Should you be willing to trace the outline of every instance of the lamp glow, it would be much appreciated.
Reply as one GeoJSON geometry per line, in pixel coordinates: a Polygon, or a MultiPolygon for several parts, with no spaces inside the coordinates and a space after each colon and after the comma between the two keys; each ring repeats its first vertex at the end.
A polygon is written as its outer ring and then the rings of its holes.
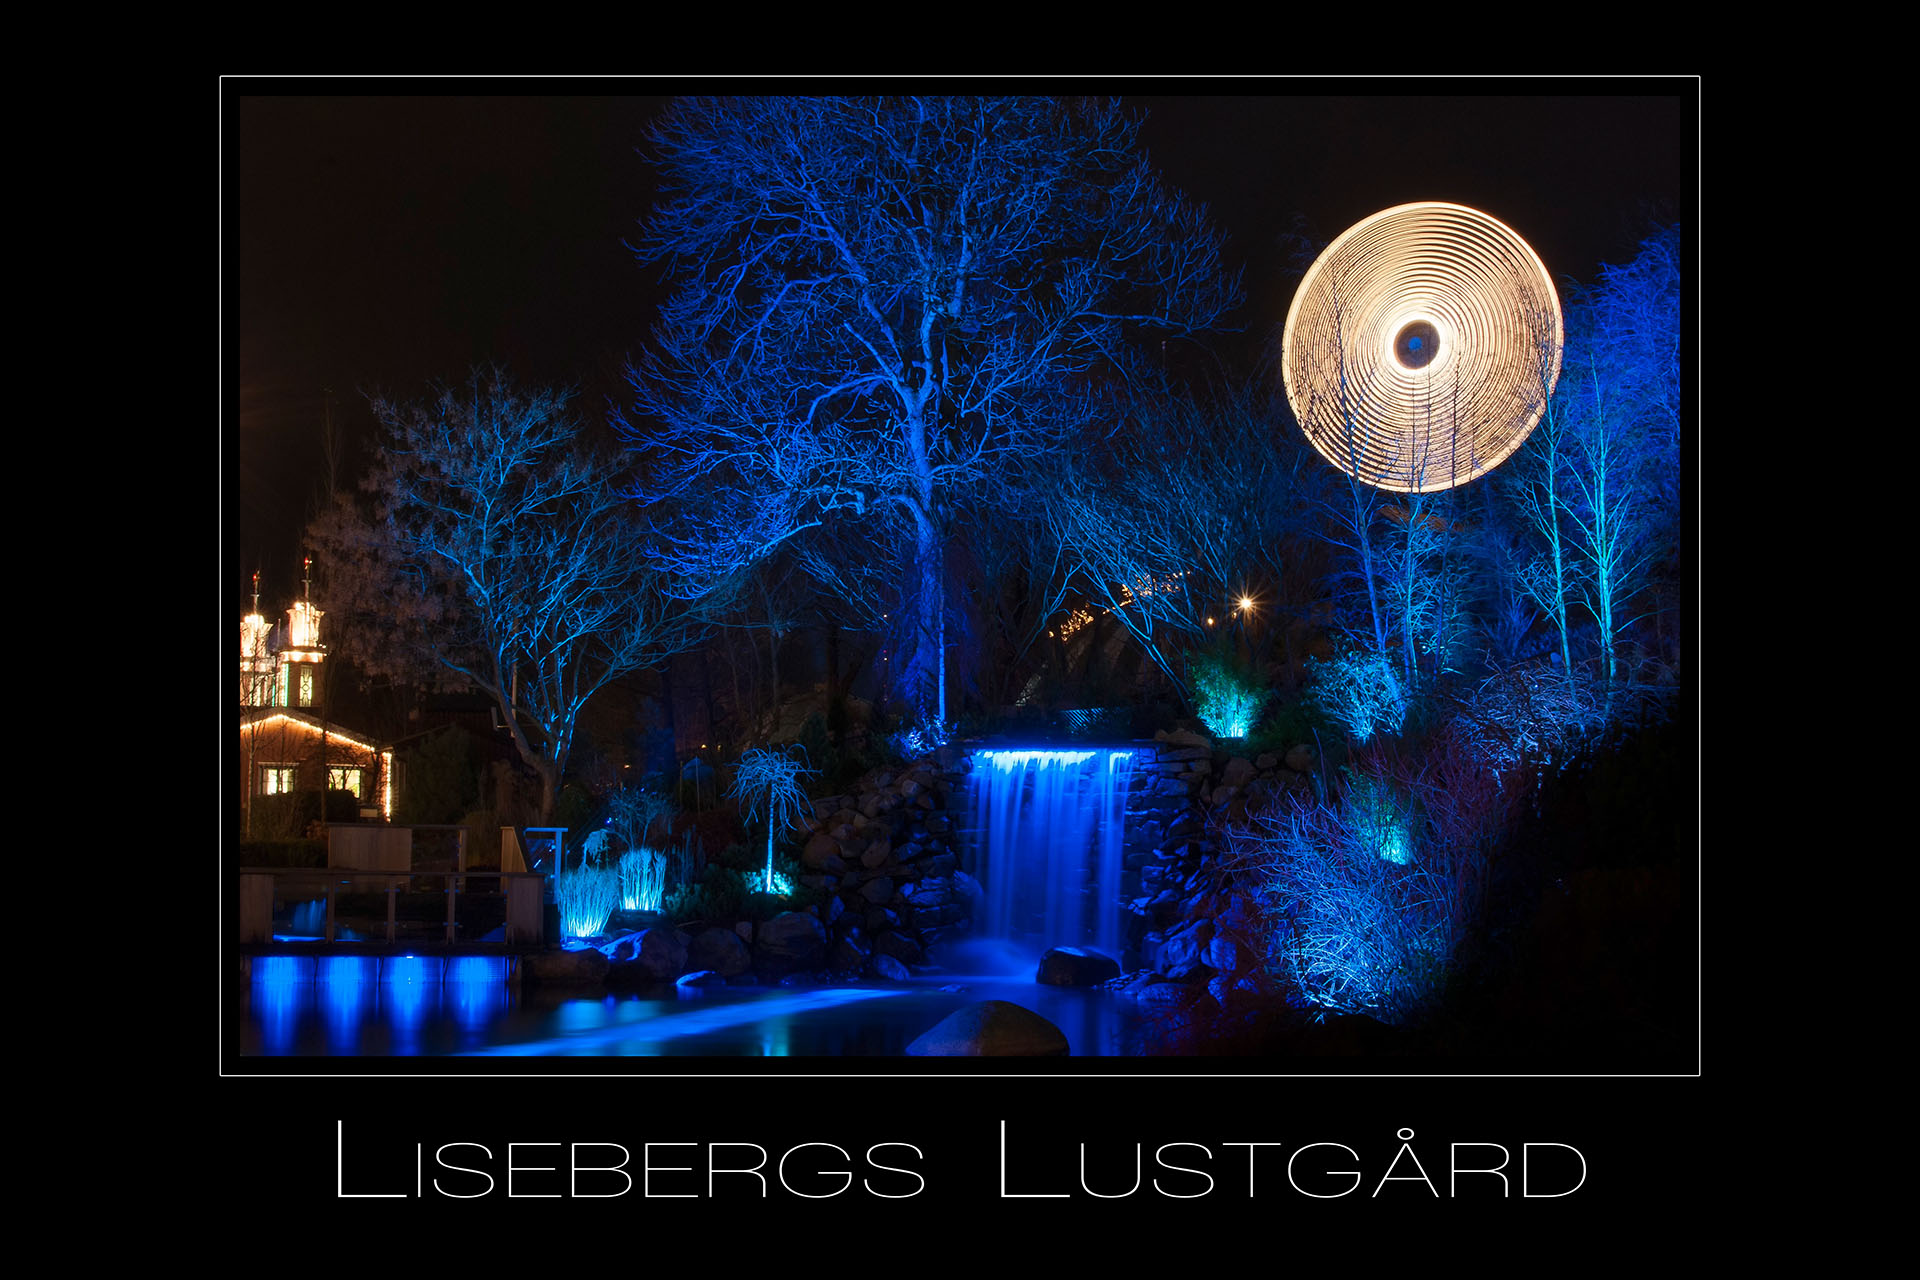
{"type": "Polygon", "coordinates": [[[1466,206],[1433,202],[1402,205],[1374,214],[1344,232],[1317,259],[1295,294],[1283,334],[1282,374],[1294,414],[1316,449],[1336,466],[1374,487],[1401,492],[1434,492],[1466,483],[1498,466],[1521,445],[1538,421],[1559,374],[1563,331],[1559,299],[1545,267],[1526,241],[1500,221],[1466,206]]]}

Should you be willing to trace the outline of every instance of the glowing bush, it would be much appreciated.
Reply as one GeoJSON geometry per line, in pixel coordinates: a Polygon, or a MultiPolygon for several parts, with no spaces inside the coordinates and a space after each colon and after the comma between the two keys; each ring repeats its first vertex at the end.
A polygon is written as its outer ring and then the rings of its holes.
{"type": "Polygon", "coordinates": [[[611,837],[606,830],[595,830],[586,837],[583,847],[585,861],[594,865],[603,865],[612,849],[611,837]]]}
{"type": "Polygon", "coordinates": [[[1309,659],[1308,665],[1315,699],[1328,717],[1340,726],[1354,744],[1365,744],[1376,732],[1397,733],[1405,723],[1408,702],[1398,676],[1384,655],[1360,649],[1347,649],[1330,660],[1309,659]]]}
{"type": "Polygon", "coordinates": [[[951,738],[951,726],[933,722],[921,725],[908,727],[889,736],[889,743],[903,761],[911,762],[929,754],[951,738]]]}
{"type": "Polygon", "coordinates": [[[1349,779],[1342,800],[1348,824],[1360,848],[1383,860],[1402,866],[1410,865],[1414,860],[1409,805],[1381,780],[1364,774],[1354,774],[1349,779]]]}
{"type": "Polygon", "coordinates": [[[664,898],[667,859],[665,853],[646,848],[631,849],[621,857],[617,865],[620,887],[622,908],[627,910],[661,911],[664,898]]]}
{"type": "Polygon", "coordinates": [[[1498,672],[1483,682],[1459,708],[1452,727],[1457,737],[1477,758],[1501,775],[1522,767],[1559,768],[1606,733],[1663,716],[1659,691],[1644,689],[1605,690],[1593,677],[1577,670],[1571,675],[1547,665],[1529,664],[1498,672]]]}
{"type": "Polygon", "coordinates": [[[556,878],[555,897],[560,910],[562,934],[567,937],[588,938],[600,935],[621,898],[619,871],[610,867],[584,865],[574,870],[563,873],[556,878]]]}
{"type": "Polygon", "coordinates": [[[1333,1012],[1363,1013],[1396,1026],[1419,1022],[1432,1015],[1481,922],[1488,864],[1513,799],[1489,771],[1479,770],[1453,743],[1442,741],[1424,766],[1379,757],[1351,771],[1342,794],[1335,801],[1281,801],[1230,834],[1237,866],[1259,884],[1261,906],[1270,930],[1268,962],[1282,980],[1313,1004],[1333,1012]]]}
{"type": "Polygon", "coordinates": [[[673,798],[662,792],[628,789],[616,792],[609,800],[607,806],[607,827],[623,842],[626,849],[635,850],[651,846],[653,830],[663,824],[670,829],[676,808],[673,798]]]}
{"type": "Polygon", "coordinates": [[[1251,732],[1264,699],[1264,692],[1238,676],[1223,659],[1213,655],[1201,655],[1192,661],[1197,714],[1215,736],[1229,738],[1244,738],[1251,732]]]}

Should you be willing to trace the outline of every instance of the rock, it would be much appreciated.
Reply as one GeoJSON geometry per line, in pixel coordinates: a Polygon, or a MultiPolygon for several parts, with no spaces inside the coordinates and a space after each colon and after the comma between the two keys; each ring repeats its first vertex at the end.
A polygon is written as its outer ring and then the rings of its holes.
{"type": "Polygon", "coordinates": [[[861,856],[860,860],[863,866],[868,869],[877,869],[887,861],[891,853],[891,844],[883,838],[871,844],[861,856]]]}
{"type": "MultiPolygon", "coordinates": [[[[1176,747],[1204,747],[1211,751],[1212,739],[1191,730],[1178,730],[1172,731],[1160,730],[1155,733],[1155,740],[1176,747]]],[[[1168,758],[1163,751],[1160,758],[1168,758]]]]}
{"type": "Polygon", "coordinates": [[[1303,774],[1311,772],[1315,766],[1316,754],[1312,745],[1300,744],[1289,749],[1285,757],[1285,763],[1289,769],[1296,773],[1303,774]]]}
{"type": "Polygon", "coordinates": [[[849,935],[835,943],[831,955],[831,967],[837,974],[858,974],[866,968],[870,954],[857,935],[849,935]]]}
{"type": "Polygon", "coordinates": [[[1068,946],[1052,948],[1045,953],[1039,963],[1036,980],[1043,985],[1082,987],[1095,986],[1119,976],[1121,969],[1116,960],[1102,953],[1086,948],[1068,946]]]}
{"type": "Polygon", "coordinates": [[[1280,762],[1280,757],[1272,753],[1262,753],[1255,759],[1255,767],[1262,772],[1266,772],[1275,768],[1280,762]]]}
{"type": "Polygon", "coordinates": [[[816,870],[825,868],[829,858],[837,857],[840,851],[838,840],[823,832],[811,837],[802,851],[802,860],[805,865],[816,870]]]}
{"type": "Polygon", "coordinates": [[[728,985],[726,976],[711,970],[699,970],[686,973],[676,980],[676,986],[682,988],[701,988],[728,985]]]}
{"type": "Polygon", "coordinates": [[[751,952],[744,940],[730,929],[709,929],[696,936],[688,947],[687,964],[693,970],[716,972],[724,978],[736,977],[751,969],[751,952]]]}
{"type": "Polygon", "coordinates": [[[1143,1004],[1176,1007],[1186,1007],[1196,1002],[1205,989],[1199,986],[1167,981],[1149,981],[1128,986],[1127,993],[1143,1004]]]}
{"type": "Polygon", "coordinates": [[[866,882],[860,889],[861,895],[871,906],[882,906],[893,897],[895,890],[894,880],[886,876],[880,876],[866,882]]]}
{"type": "Polygon", "coordinates": [[[953,899],[954,883],[952,877],[925,877],[910,886],[906,891],[907,900],[916,910],[937,908],[949,903],[953,899]]]}
{"type": "Polygon", "coordinates": [[[879,934],[874,940],[874,950],[876,957],[881,955],[890,956],[904,965],[925,964],[925,953],[917,942],[897,932],[889,931],[879,934]]]}
{"type": "Polygon", "coordinates": [[[1204,955],[1205,964],[1221,973],[1234,973],[1249,966],[1251,957],[1246,948],[1228,936],[1216,934],[1207,945],[1204,955]]]}
{"type": "Polygon", "coordinates": [[[824,962],[827,942],[825,931],[819,920],[809,912],[782,912],[760,926],[754,951],[756,964],[782,970],[817,967],[824,962]]]}
{"type": "Polygon", "coordinates": [[[633,951],[609,963],[606,980],[609,985],[619,987],[633,987],[673,981],[685,970],[689,947],[686,935],[674,929],[655,928],[642,931],[635,937],[633,951]]]}
{"type": "Polygon", "coordinates": [[[912,977],[907,967],[892,955],[876,952],[871,958],[870,968],[873,976],[890,981],[905,981],[912,977]]]}
{"type": "Polygon", "coordinates": [[[609,963],[606,954],[594,948],[581,948],[571,950],[545,951],[527,954],[521,962],[522,981],[535,984],[569,986],[604,986],[609,963]]]}
{"type": "Polygon", "coordinates": [[[1223,771],[1221,780],[1223,785],[1231,787],[1242,787],[1256,774],[1256,765],[1241,757],[1234,757],[1228,763],[1223,771]]]}
{"type": "Polygon", "coordinates": [[[1068,1040],[1059,1027],[1032,1011],[1006,1001],[988,1000],[963,1007],[909,1044],[906,1051],[909,1056],[1067,1056],[1070,1051],[1068,1040]]]}
{"type": "Polygon", "coordinates": [[[1158,967],[1171,978],[1179,979],[1191,976],[1203,965],[1205,950],[1212,938],[1213,927],[1210,921],[1202,920],[1173,934],[1166,939],[1159,952],[1158,967]]]}

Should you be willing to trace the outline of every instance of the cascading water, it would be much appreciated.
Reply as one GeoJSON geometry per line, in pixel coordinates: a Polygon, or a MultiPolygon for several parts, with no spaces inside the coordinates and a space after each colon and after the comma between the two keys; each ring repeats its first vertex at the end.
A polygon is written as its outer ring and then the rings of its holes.
{"type": "Polygon", "coordinates": [[[1065,945],[1090,946],[1119,960],[1122,944],[1120,903],[1125,811],[1134,755],[1128,750],[986,750],[974,755],[975,825],[971,866],[984,891],[975,922],[982,936],[1046,947],[1065,945]]]}

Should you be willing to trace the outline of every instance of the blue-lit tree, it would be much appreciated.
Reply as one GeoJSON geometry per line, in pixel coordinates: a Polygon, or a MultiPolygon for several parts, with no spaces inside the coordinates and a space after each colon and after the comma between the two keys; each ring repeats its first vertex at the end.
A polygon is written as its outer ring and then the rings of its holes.
{"type": "Polygon", "coordinates": [[[476,371],[465,388],[444,387],[426,402],[373,401],[384,432],[363,503],[338,506],[316,536],[340,558],[362,566],[362,605],[382,610],[381,623],[397,648],[427,657],[455,680],[485,691],[497,705],[519,755],[542,779],[541,817],[550,818],[581,710],[605,684],[694,643],[700,633],[692,608],[662,591],[662,577],[643,554],[640,533],[613,462],[590,449],[566,390],[519,388],[501,370],[476,371]]]}
{"type": "Polygon", "coordinates": [[[990,493],[994,480],[1112,414],[1113,388],[1135,364],[1128,343],[1138,331],[1180,335],[1211,327],[1238,296],[1202,210],[1162,185],[1137,147],[1136,123],[1115,104],[1045,99],[736,99],[683,100],[666,113],[650,134],[664,193],[637,246],[643,260],[664,263],[674,287],[643,358],[630,372],[635,400],[622,425],[650,463],[644,498],[674,500],[681,514],[663,525],[670,565],[689,592],[825,522],[889,511],[911,532],[910,582],[899,596],[912,603],[915,701],[922,718],[947,720],[944,544],[958,498],[990,493]]]}
{"type": "Polygon", "coordinates": [[[791,826],[807,812],[807,800],[800,780],[811,772],[801,761],[781,752],[751,748],[739,759],[728,795],[741,802],[748,819],[764,812],[768,822],[767,859],[763,887],[763,892],[775,892],[774,848],[776,832],[791,826]]]}
{"type": "Polygon", "coordinates": [[[1283,598],[1298,606],[1296,566],[1312,460],[1286,436],[1270,377],[1246,385],[1217,387],[1196,396],[1161,387],[1150,397],[1142,395],[1095,455],[1073,459],[1057,473],[1043,506],[1052,536],[1076,571],[1075,584],[1092,607],[1119,621],[1144,653],[1185,697],[1195,692],[1184,654],[1211,647],[1232,626],[1250,624],[1249,608],[1278,609],[1283,598]]]}
{"type": "Polygon", "coordinates": [[[1649,239],[1634,262],[1626,267],[1603,266],[1600,280],[1576,308],[1568,371],[1568,480],[1564,503],[1572,550],[1580,563],[1582,596],[1597,625],[1602,652],[1601,673],[1610,692],[1620,681],[1619,649],[1627,631],[1638,619],[1635,602],[1658,567],[1670,557],[1678,524],[1680,399],[1678,233],[1670,228],[1649,239]]]}

